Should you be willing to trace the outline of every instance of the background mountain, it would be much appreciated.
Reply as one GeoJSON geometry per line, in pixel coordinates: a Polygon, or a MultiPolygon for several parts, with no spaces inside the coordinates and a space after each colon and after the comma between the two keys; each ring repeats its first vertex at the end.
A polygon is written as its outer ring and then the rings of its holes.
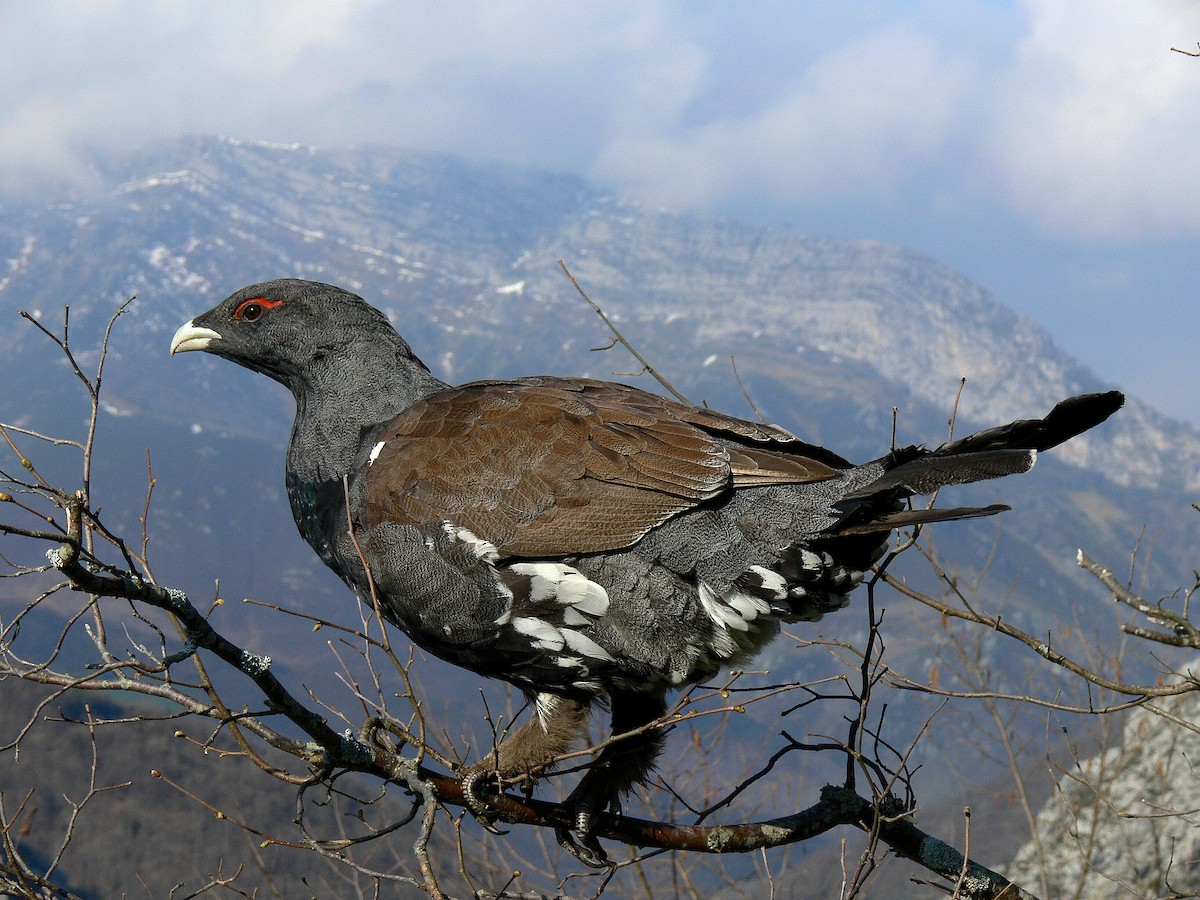
{"type": "Polygon", "coordinates": [[[1161,703],[1158,710],[1139,709],[1128,717],[1120,742],[1061,771],[1055,794],[1038,814],[1039,842],[1026,842],[1005,874],[1044,897],[1084,896],[1098,900],[1120,900],[1131,897],[1200,896],[1200,831],[1196,828],[1195,811],[1200,808],[1200,782],[1196,779],[1195,762],[1200,753],[1200,733],[1177,726],[1173,719],[1194,723],[1200,721],[1200,705],[1194,692],[1161,703]]]}
{"type": "MultiPolygon", "coordinates": [[[[71,339],[81,363],[94,366],[100,334],[118,303],[138,295],[115,329],[105,379],[96,488],[108,524],[134,537],[145,497],[147,448],[157,481],[150,520],[152,558],[159,580],[205,597],[218,577],[225,597],[253,597],[307,610],[352,612],[349,594],[295,535],[282,488],[282,453],[291,419],[291,397],[264,379],[210,358],[167,359],[168,339],[179,325],[246,283],[290,274],[347,285],[384,309],[435,373],[451,381],[547,372],[605,377],[633,366],[621,349],[592,353],[611,337],[560,272],[560,258],[644,355],[689,398],[744,416],[762,416],[856,460],[881,455],[895,439],[933,444],[943,440],[961,377],[968,379],[957,414],[957,432],[1044,412],[1065,395],[1113,386],[1062,353],[1046,333],[949,268],[910,250],[882,243],[829,241],[792,231],[693,218],[623,202],[576,178],[384,148],[326,150],[191,137],[124,155],[94,155],[91,190],[3,203],[0,221],[0,420],[54,434],[81,435],[85,403],[57,349],[14,313],[25,309],[57,331],[68,305],[71,339]]],[[[957,490],[952,502],[1007,502],[1015,507],[1000,520],[943,526],[934,533],[942,556],[985,597],[1003,597],[1005,619],[1069,645],[1076,637],[1115,644],[1117,611],[1073,565],[1076,547],[1118,566],[1140,540],[1153,551],[1138,569],[1156,593],[1172,590],[1193,567],[1197,521],[1186,505],[1200,485],[1200,434],[1133,399],[1103,428],[1041,458],[1031,476],[957,490]]],[[[305,685],[327,683],[324,670],[313,671],[311,634],[267,611],[242,606],[222,612],[222,624],[251,649],[268,653],[305,685]]],[[[914,677],[954,666],[920,610],[889,597],[889,661],[914,677]]],[[[957,761],[925,778],[923,802],[952,797],[960,786],[946,771],[960,767],[968,780],[995,774],[988,762],[963,760],[962,729],[934,727],[921,752],[957,761]]],[[[977,662],[1000,681],[1023,684],[1036,658],[982,643],[977,662]]],[[[461,718],[479,682],[432,662],[439,704],[461,718]]],[[[776,679],[803,671],[810,662],[781,640],[762,658],[776,679]]],[[[72,478],[72,451],[24,442],[48,473],[72,478]]],[[[778,723],[751,715],[731,729],[754,749],[769,741],[778,723]]],[[[853,643],[866,629],[853,606],[820,627],[853,643]]],[[[898,571],[919,585],[932,585],[927,569],[905,559],[898,571]]],[[[22,601],[12,581],[0,581],[0,610],[22,601]]],[[[900,696],[895,711],[923,722],[918,699],[900,696]]],[[[838,714],[792,726],[801,731],[837,727],[838,714]]],[[[24,551],[6,537],[2,553],[19,558],[24,551]]],[[[1132,659],[1125,672],[1146,672],[1150,663],[1132,659]]]]}

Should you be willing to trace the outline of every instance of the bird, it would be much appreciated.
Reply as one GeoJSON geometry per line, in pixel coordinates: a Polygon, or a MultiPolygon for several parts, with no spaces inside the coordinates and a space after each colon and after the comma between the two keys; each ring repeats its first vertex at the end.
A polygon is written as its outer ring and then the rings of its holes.
{"type": "Polygon", "coordinates": [[[1042,418],[1015,421],[934,447],[902,446],[860,465],[774,425],[739,418],[619,383],[548,375],[450,385],[433,375],[382,313],[346,288],[284,277],[244,287],[177,329],[170,352],[205,351],[274,379],[292,391],[296,410],[284,467],[287,493],[298,531],[322,560],[362,598],[377,597],[384,617],[423,650],[461,667],[512,684],[529,698],[532,716],[464,772],[464,791],[480,818],[502,780],[544,773],[582,735],[592,707],[608,708],[614,740],[603,747],[566,799],[571,825],[556,829],[559,842],[587,864],[604,865],[607,855],[594,834],[598,814],[620,810],[621,797],[649,778],[665,738],[659,727],[670,693],[752,659],[788,622],[813,621],[840,608],[884,553],[895,528],[995,514],[1008,506],[921,508],[908,501],[945,487],[1026,472],[1038,454],[1098,425],[1124,404],[1118,390],[1064,399],[1042,418]]]}

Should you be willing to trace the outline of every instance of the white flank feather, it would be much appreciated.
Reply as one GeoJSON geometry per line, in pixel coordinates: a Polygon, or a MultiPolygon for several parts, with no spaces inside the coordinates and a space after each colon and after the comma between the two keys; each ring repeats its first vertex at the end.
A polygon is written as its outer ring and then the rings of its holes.
{"type": "MultiPolygon", "coordinates": [[[[604,588],[571,567],[560,563],[515,563],[510,568],[513,572],[530,577],[530,599],[535,603],[552,598],[564,606],[595,618],[605,614],[609,606],[609,598],[604,588]]],[[[583,622],[573,621],[568,624],[586,624],[583,622]]]]}
{"type": "Polygon", "coordinates": [[[764,589],[773,593],[775,599],[783,599],[787,593],[787,583],[785,578],[778,573],[764,567],[755,565],[750,567],[749,571],[758,576],[764,589]]]}
{"type": "Polygon", "coordinates": [[[554,651],[561,651],[566,643],[562,633],[558,629],[542,620],[535,617],[514,617],[511,621],[511,625],[519,632],[531,638],[534,645],[542,649],[554,651]]]}
{"type": "Polygon", "coordinates": [[[569,628],[563,628],[560,632],[569,648],[590,658],[613,662],[613,657],[602,647],[584,634],[569,628]]]}

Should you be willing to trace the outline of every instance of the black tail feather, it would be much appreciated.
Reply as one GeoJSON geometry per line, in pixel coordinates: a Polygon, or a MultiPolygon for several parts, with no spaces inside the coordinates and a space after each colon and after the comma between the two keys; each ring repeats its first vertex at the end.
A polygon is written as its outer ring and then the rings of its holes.
{"type": "Polygon", "coordinates": [[[1024,449],[1000,449],[949,455],[945,455],[937,451],[926,452],[891,469],[872,482],[846,495],[843,499],[852,501],[888,494],[905,497],[932,493],[942,487],[996,478],[1028,471],[1034,464],[1036,451],[1024,449]]]}
{"type": "Polygon", "coordinates": [[[888,470],[874,481],[846,495],[845,500],[861,500],[875,496],[891,495],[897,498],[931,493],[942,487],[996,478],[1026,472],[1033,466],[1037,452],[1054,447],[1106,420],[1123,405],[1124,397],[1119,391],[1077,395],[1060,402],[1044,418],[1020,420],[978,432],[964,438],[949,442],[931,451],[909,448],[893,453],[888,470]]]}
{"type": "Polygon", "coordinates": [[[937,455],[950,456],[996,449],[1022,449],[1038,451],[1048,450],[1098,425],[1122,407],[1125,397],[1119,390],[1073,396],[1058,403],[1044,418],[1021,420],[981,431],[959,440],[949,442],[931,452],[937,455]]]}
{"type": "Polygon", "coordinates": [[[875,519],[841,527],[837,531],[838,536],[885,532],[898,528],[920,524],[991,516],[1012,509],[1006,504],[994,504],[986,507],[967,507],[900,510],[882,515],[875,519]]]}

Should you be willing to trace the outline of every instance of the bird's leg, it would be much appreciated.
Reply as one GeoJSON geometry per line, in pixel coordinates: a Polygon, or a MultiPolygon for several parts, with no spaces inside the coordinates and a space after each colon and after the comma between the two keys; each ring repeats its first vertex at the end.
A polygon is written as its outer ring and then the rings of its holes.
{"type": "Polygon", "coordinates": [[[588,715],[589,703],[544,692],[534,698],[535,713],[529,721],[507,736],[482,759],[467,768],[463,781],[463,793],[468,806],[477,817],[486,820],[489,809],[488,794],[499,791],[501,779],[535,773],[545,768],[567,749],[582,729],[588,715]]]}
{"type": "MultiPolygon", "coordinates": [[[[607,864],[607,855],[593,834],[594,814],[609,811],[620,814],[620,798],[636,784],[647,778],[661,749],[666,735],[656,727],[605,746],[566,801],[573,810],[572,829],[556,828],[558,843],[587,865],[599,867],[607,864]]],[[[663,715],[665,711],[663,697],[639,692],[624,692],[611,694],[612,733],[616,735],[639,729],[663,715]]]]}

